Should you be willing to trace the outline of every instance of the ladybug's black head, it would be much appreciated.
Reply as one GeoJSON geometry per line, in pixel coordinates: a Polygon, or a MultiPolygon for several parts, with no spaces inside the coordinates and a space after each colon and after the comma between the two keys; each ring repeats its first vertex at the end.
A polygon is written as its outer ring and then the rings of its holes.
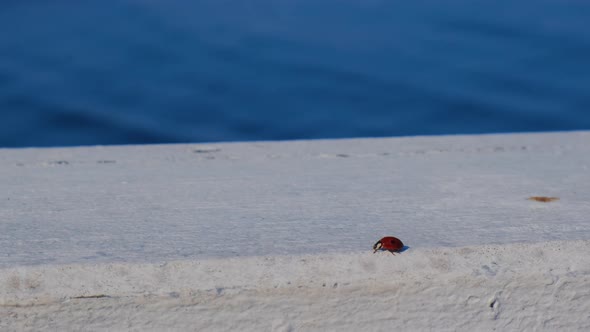
{"type": "Polygon", "coordinates": [[[374,251],[374,253],[382,248],[382,243],[380,239],[379,241],[375,243],[373,247],[374,251]]]}

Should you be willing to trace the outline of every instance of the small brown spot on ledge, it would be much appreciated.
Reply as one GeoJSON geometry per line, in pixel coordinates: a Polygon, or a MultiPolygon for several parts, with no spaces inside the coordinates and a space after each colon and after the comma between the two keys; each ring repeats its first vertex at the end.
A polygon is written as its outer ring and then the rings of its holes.
{"type": "Polygon", "coordinates": [[[559,198],[557,197],[536,196],[535,196],[531,196],[533,197],[529,197],[528,200],[531,200],[541,202],[550,202],[559,200],[559,198]]]}

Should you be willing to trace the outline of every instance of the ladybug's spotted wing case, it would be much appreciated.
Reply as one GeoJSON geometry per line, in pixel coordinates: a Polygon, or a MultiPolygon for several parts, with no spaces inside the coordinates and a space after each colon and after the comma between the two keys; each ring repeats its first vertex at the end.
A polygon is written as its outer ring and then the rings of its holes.
{"type": "Polygon", "coordinates": [[[398,252],[403,249],[404,246],[402,241],[395,237],[391,236],[387,236],[378,241],[373,247],[374,251],[374,253],[379,250],[386,251],[384,250],[389,251],[393,254],[395,253],[393,252],[398,252]]]}

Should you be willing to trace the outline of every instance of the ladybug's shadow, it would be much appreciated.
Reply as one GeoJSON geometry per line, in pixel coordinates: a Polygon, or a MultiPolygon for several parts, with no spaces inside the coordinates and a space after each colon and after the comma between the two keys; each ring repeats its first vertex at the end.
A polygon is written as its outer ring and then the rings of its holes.
{"type": "Polygon", "coordinates": [[[403,248],[396,252],[401,253],[402,253],[409,249],[410,247],[406,245],[404,245],[403,248]]]}
{"type": "Polygon", "coordinates": [[[410,247],[405,245],[399,250],[387,250],[381,249],[378,251],[388,251],[394,254],[395,255],[397,253],[402,253],[409,249],[410,249],[410,247]]]}

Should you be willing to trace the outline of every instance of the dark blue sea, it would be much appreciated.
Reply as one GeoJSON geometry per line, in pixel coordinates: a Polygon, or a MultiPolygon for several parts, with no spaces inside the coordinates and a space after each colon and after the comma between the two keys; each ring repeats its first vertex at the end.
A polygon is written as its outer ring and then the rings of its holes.
{"type": "Polygon", "coordinates": [[[301,139],[572,130],[590,128],[590,0],[524,0],[520,1],[436,0],[399,1],[395,0],[110,0],[1,0],[0,5],[0,147],[9,147],[301,139]]]}

